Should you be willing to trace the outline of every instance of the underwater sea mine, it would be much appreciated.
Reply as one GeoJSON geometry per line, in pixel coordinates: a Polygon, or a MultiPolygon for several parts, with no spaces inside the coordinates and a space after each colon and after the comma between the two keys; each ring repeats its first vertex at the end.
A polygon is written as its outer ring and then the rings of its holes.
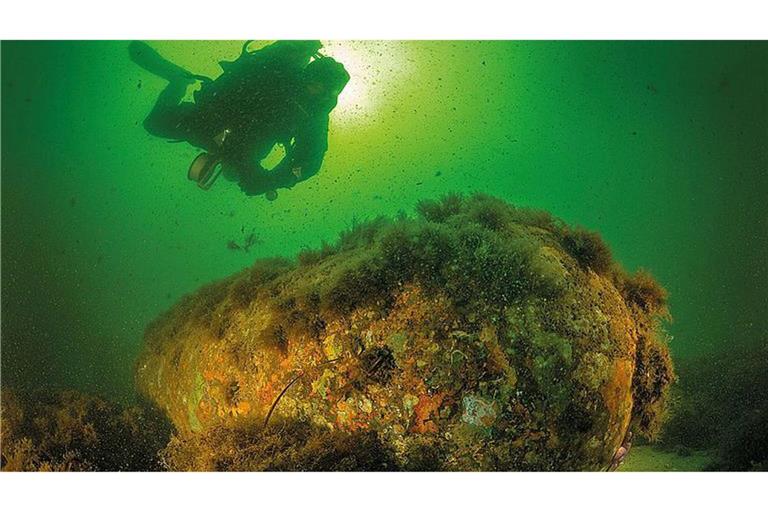
{"type": "Polygon", "coordinates": [[[248,270],[198,290],[153,322],[146,331],[144,350],[137,364],[137,386],[142,393],[167,413],[177,432],[162,454],[171,470],[595,470],[605,468],[629,431],[653,438],[664,415],[667,393],[674,376],[661,323],[667,315],[664,290],[646,273],[624,273],[598,234],[570,227],[546,213],[515,207],[490,196],[452,196],[418,204],[418,217],[381,218],[354,226],[332,245],[301,253],[296,260],[259,260],[248,270]]]}

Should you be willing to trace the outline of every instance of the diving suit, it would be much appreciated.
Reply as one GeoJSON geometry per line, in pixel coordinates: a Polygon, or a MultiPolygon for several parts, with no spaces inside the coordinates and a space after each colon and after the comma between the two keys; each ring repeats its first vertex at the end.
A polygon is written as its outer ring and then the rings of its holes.
{"type": "Polygon", "coordinates": [[[144,122],[145,129],[155,136],[188,143],[205,151],[191,164],[189,176],[204,188],[208,188],[221,170],[226,178],[239,184],[242,191],[248,195],[264,194],[272,200],[278,188],[289,188],[319,172],[327,147],[329,116],[350,77],[341,63],[320,54],[320,41],[279,41],[256,51],[248,51],[249,42],[244,43],[240,56],[233,61],[219,63],[224,72],[214,80],[190,72],[168,61],[145,43],[132,42],[128,48],[132,60],[147,70],[166,79],[168,83],[144,122]],[[285,156],[277,166],[268,171],[259,164],[278,143],[285,148],[285,156]],[[183,101],[188,87],[198,81],[203,83],[193,96],[194,101],[183,101]]]}

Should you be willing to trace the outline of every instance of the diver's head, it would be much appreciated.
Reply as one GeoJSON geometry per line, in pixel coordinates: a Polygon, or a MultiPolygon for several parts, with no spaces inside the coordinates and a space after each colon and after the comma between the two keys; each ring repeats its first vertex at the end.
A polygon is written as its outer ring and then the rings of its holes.
{"type": "Polygon", "coordinates": [[[332,109],[335,105],[338,97],[350,79],[350,76],[342,64],[330,57],[321,57],[314,60],[308,64],[304,71],[304,78],[305,90],[310,99],[320,104],[324,104],[328,110],[332,109]]]}

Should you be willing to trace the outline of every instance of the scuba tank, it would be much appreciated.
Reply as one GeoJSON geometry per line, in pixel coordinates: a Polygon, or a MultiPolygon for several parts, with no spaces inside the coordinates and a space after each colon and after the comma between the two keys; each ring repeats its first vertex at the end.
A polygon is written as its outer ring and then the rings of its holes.
{"type": "Polygon", "coordinates": [[[215,79],[204,83],[201,89],[197,90],[194,94],[195,103],[199,106],[206,107],[219,108],[222,103],[226,104],[231,98],[254,90],[254,85],[259,83],[266,76],[277,74],[297,72],[305,67],[313,56],[318,56],[318,52],[322,45],[319,41],[279,41],[255,51],[249,51],[249,45],[254,41],[248,40],[242,45],[240,53],[237,58],[231,61],[219,61],[223,73],[215,79]]]}

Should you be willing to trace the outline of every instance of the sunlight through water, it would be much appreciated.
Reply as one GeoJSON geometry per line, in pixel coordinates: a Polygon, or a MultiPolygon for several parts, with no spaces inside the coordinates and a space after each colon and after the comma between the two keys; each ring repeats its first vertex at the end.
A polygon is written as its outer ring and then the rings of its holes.
{"type": "Polygon", "coordinates": [[[338,104],[332,114],[333,118],[343,126],[359,124],[370,120],[370,116],[385,104],[389,96],[386,92],[391,91],[392,86],[405,77],[409,72],[408,63],[405,46],[402,41],[332,41],[324,43],[321,53],[334,58],[344,65],[351,78],[339,98],[338,104]]]}

